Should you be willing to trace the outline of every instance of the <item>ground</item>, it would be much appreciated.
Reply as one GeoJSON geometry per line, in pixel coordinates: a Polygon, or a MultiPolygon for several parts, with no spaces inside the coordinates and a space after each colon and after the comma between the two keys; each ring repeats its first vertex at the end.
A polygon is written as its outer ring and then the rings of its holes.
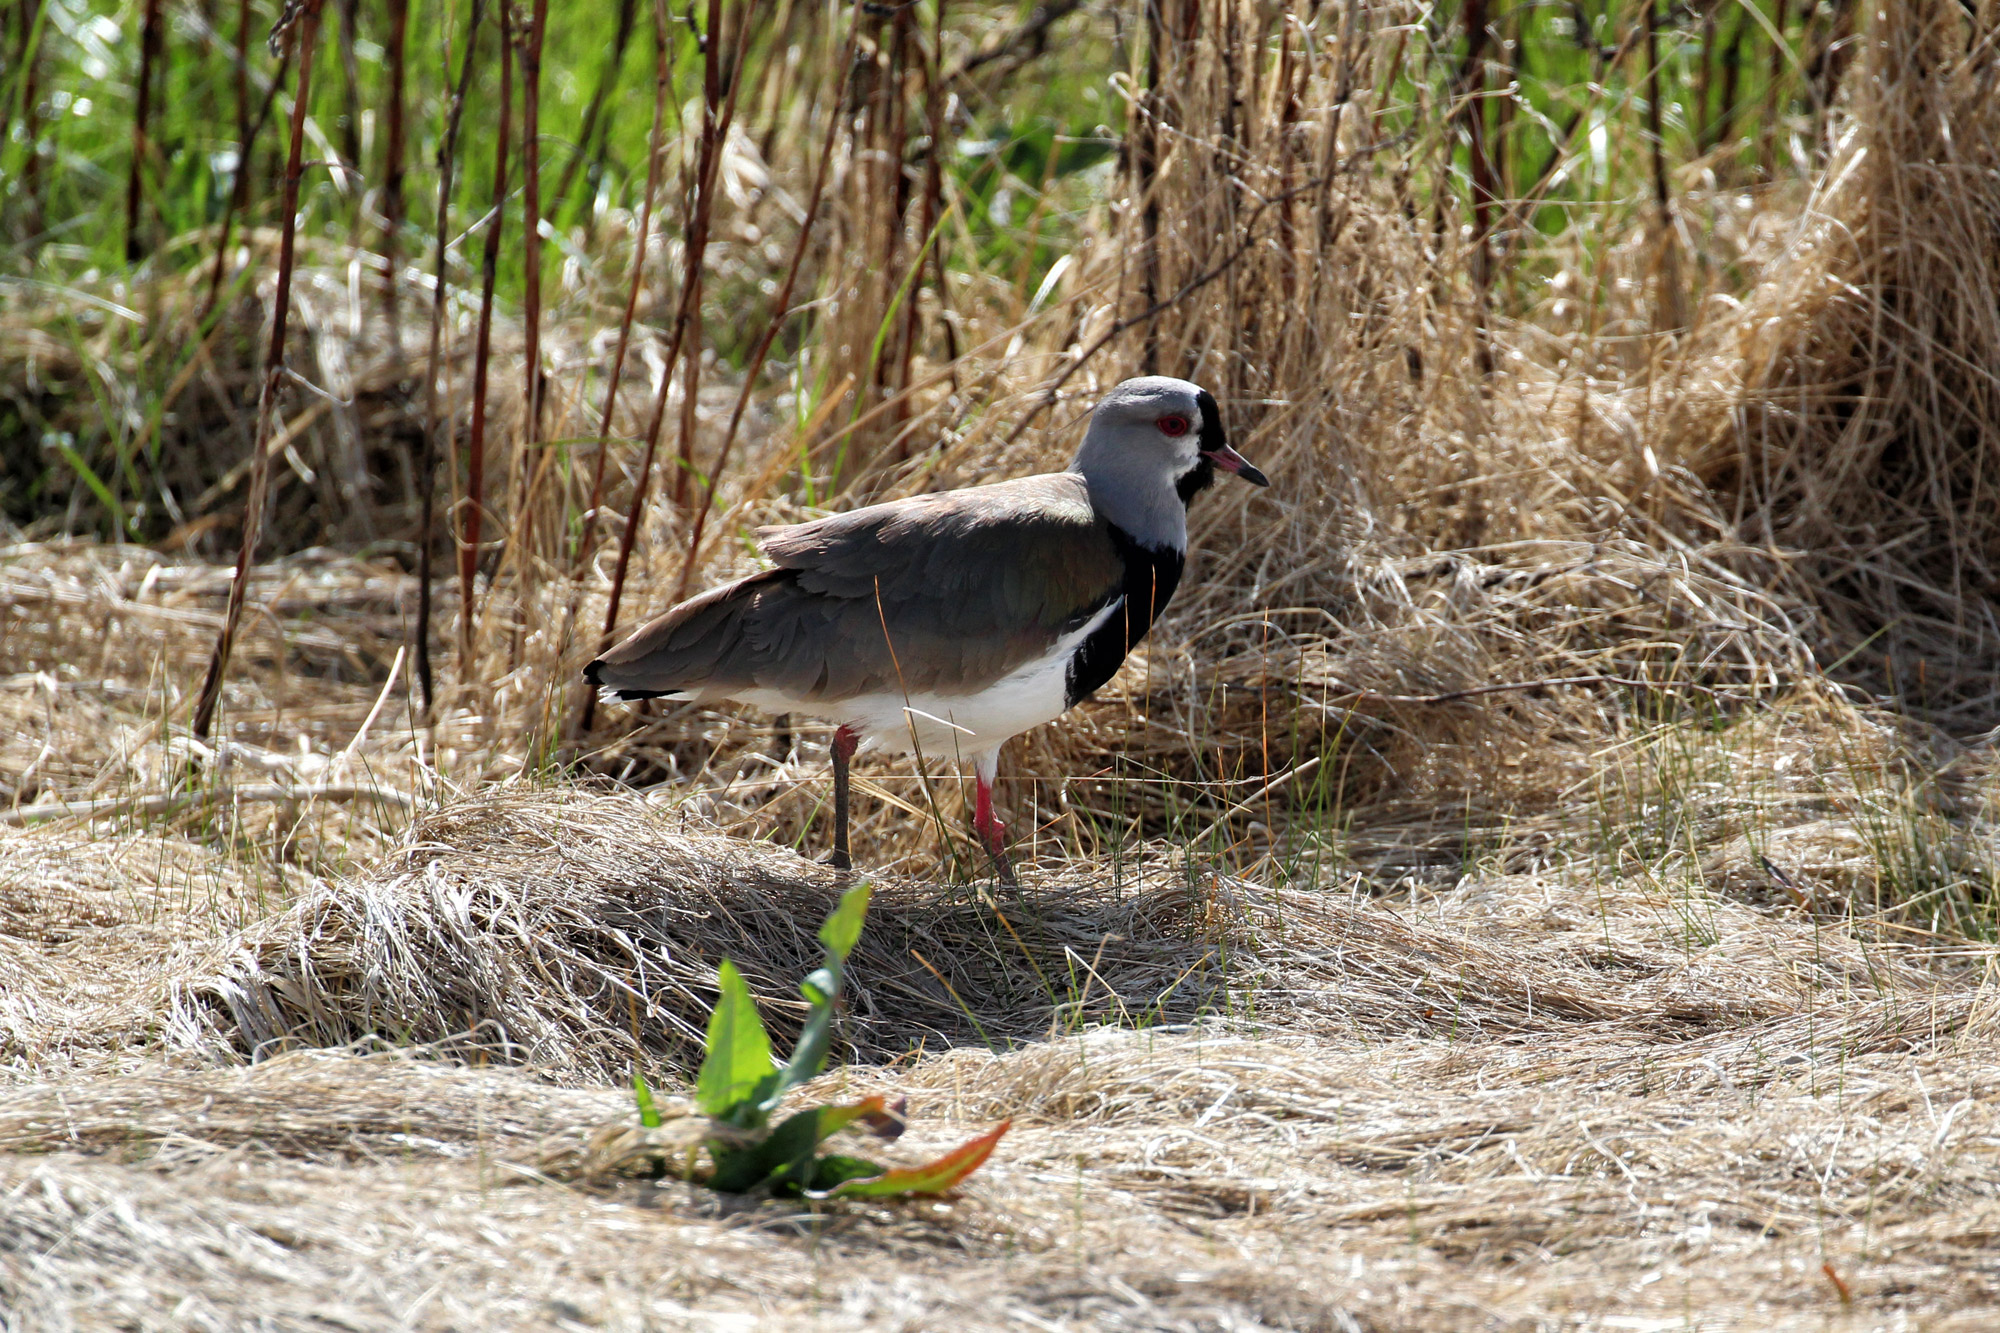
{"type": "Polygon", "coordinates": [[[460,801],[425,819],[379,864],[310,886],[285,910],[230,928],[255,886],[158,838],[43,826],[5,843],[8,1084],[0,1095],[0,1168],[11,1226],[0,1253],[11,1327],[1205,1328],[1984,1328],[1995,1316],[2000,1080],[1984,951],[1888,948],[1823,917],[1701,894],[1676,903],[1635,884],[1473,869],[1448,890],[1403,900],[1269,888],[1167,858],[1141,864],[1120,883],[1033,872],[1022,890],[884,878],[853,968],[848,1063],[806,1092],[887,1090],[910,1097],[913,1128],[894,1151],[914,1160],[1009,1118],[1014,1126],[989,1164],[948,1200],[807,1206],[724,1197],[671,1180],[557,1180],[564,1145],[635,1112],[619,1073],[635,1052],[673,1092],[717,951],[738,959],[782,1026],[788,973],[841,878],[787,851],[700,832],[630,796],[538,790],[460,801]],[[643,1008],[589,980],[637,976],[643,1008]]]}

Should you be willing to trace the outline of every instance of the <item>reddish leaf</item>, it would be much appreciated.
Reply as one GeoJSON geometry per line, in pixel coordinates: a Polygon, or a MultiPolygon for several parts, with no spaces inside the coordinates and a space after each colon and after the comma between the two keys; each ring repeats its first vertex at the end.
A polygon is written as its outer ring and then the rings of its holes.
{"type": "Polygon", "coordinates": [[[874,1137],[884,1140],[893,1140],[899,1138],[907,1127],[908,1113],[908,1096],[898,1096],[894,1101],[872,1109],[863,1115],[864,1127],[874,1137]]]}
{"type": "Polygon", "coordinates": [[[913,1194],[934,1195],[949,1191],[986,1161],[1011,1126],[1011,1120],[1002,1122],[992,1130],[933,1161],[918,1167],[893,1169],[875,1177],[848,1181],[815,1197],[888,1197],[913,1194]]]}
{"type": "Polygon", "coordinates": [[[864,1121],[870,1130],[879,1119],[887,1115],[890,1109],[885,1094],[876,1094],[850,1104],[824,1105],[819,1108],[818,1136],[822,1140],[858,1120],[864,1121]]]}

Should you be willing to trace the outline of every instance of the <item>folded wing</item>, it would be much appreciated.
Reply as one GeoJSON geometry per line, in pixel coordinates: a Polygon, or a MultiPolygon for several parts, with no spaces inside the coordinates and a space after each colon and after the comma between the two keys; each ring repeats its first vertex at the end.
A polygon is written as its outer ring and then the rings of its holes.
{"type": "Polygon", "coordinates": [[[760,531],[761,546],[777,567],[711,590],[665,613],[590,666],[589,679],[629,698],[658,693],[711,700],[754,690],[771,690],[800,701],[837,700],[883,691],[960,695],[976,691],[1042,656],[1124,591],[1125,563],[1108,527],[1092,510],[1083,480],[1072,474],[1054,474],[881,504],[810,523],[760,531]]]}

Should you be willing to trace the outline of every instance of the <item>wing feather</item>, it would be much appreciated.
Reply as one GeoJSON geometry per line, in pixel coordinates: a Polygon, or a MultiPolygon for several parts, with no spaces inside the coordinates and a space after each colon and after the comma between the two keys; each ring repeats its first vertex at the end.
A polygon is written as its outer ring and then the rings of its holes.
{"type": "Polygon", "coordinates": [[[837,700],[880,691],[968,694],[1041,656],[1122,591],[1125,563],[1108,526],[1093,512],[1081,477],[1053,474],[881,504],[805,524],[761,530],[762,547],[777,566],[702,594],[668,611],[591,665],[591,680],[612,689],[713,699],[753,689],[774,690],[802,701],[837,700]]]}

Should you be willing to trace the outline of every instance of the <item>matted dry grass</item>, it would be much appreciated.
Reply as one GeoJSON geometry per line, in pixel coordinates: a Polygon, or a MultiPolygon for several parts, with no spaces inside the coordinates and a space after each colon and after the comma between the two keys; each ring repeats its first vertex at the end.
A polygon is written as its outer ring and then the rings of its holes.
{"type": "Polygon", "coordinates": [[[915,1119],[896,1155],[932,1152],[1003,1116],[1016,1121],[998,1156],[951,1202],[815,1208],[725,1200],[670,1182],[554,1183],[540,1169],[599,1124],[633,1115],[620,1080],[634,1053],[673,1090],[720,953],[739,960],[779,1027],[834,875],[789,854],[697,832],[627,796],[526,792],[445,806],[359,878],[306,885],[290,909],[244,923],[241,890],[201,902],[138,888],[191,872],[154,838],[22,833],[0,849],[8,881],[49,885],[6,918],[3,993],[74,1004],[9,1009],[0,1111],[0,1301],[14,1329],[108,1327],[895,1327],[1185,1329],[1986,1327],[2000,1303],[1987,1249],[2000,1224],[2000,1070],[1988,952],[1888,944],[1856,925],[1697,891],[1680,900],[1640,877],[1469,872],[1447,893],[1403,903],[1275,890],[1158,862],[1121,884],[1032,877],[1017,899],[885,879],[855,959],[847,1038],[863,1059],[806,1092],[908,1094],[915,1119]],[[105,950],[149,921],[176,940],[147,959],[105,950]]]}

